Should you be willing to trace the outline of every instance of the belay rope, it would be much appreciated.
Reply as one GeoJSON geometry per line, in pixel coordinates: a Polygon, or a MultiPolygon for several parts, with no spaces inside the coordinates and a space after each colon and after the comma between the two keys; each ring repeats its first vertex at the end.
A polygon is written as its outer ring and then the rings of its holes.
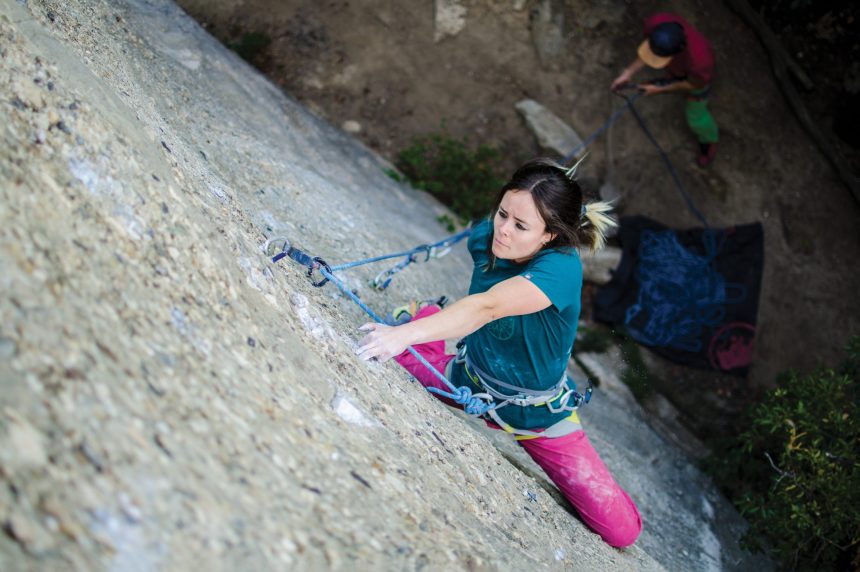
{"type": "MultiPolygon", "coordinates": [[[[677,189],[681,195],[691,213],[700,221],[706,230],[710,230],[710,226],[704,216],[698,209],[690,196],[683,187],[676,169],[634,105],[635,101],[645,94],[640,89],[631,95],[627,95],[619,91],[613,93],[624,99],[625,103],[619,108],[594,132],[572,151],[560,160],[560,164],[565,165],[571,161],[600,135],[612,125],[629,109],[636,121],[648,140],[657,150],[677,189]]],[[[662,78],[649,82],[659,86],[667,86],[679,80],[662,78]]],[[[635,85],[628,84],[621,89],[628,89],[635,88],[635,85]]]]}
{"type": "MultiPolygon", "coordinates": [[[[471,227],[436,243],[418,246],[407,251],[378,256],[334,266],[329,265],[324,259],[310,255],[292,245],[286,238],[278,237],[268,239],[262,248],[265,253],[270,254],[270,248],[275,247],[281,250],[271,257],[272,263],[288,258],[307,268],[307,275],[315,287],[321,287],[330,282],[345,294],[376,322],[386,324],[385,320],[376,313],[333,273],[342,270],[384,260],[403,257],[403,260],[391,268],[378,274],[372,283],[377,289],[384,290],[390,283],[394,275],[411,264],[421,260],[419,255],[424,254],[424,261],[441,257],[448,253],[451,247],[471,234],[471,227]],[[318,280],[313,279],[315,272],[322,277],[318,280]]],[[[513,396],[505,402],[497,403],[494,397],[488,393],[475,393],[467,386],[457,387],[423,357],[411,345],[406,349],[450,389],[446,391],[435,387],[426,387],[428,391],[447,398],[463,406],[465,412],[470,415],[479,416],[491,414],[494,419],[499,419],[493,413],[496,408],[506,405],[515,398],[528,396],[513,396]]],[[[592,388],[590,383],[584,396],[571,389],[566,402],[571,411],[590,400],[592,388]]],[[[515,430],[527,434],[536,435],[538,433],[515,430]]]]}
{"type": "MultiPolygon", "coordinates": [[[[389,285],[393,275],[417,260],[416,255],[423,252],[428,260],[434,256],[439,257],[447,253],[449,248],[472,233],[470,228],[439,242],[429,245],[421,245],[410,250],[361,260],[332,267],[321,258],[312,256],[294,247],[284,238],[273,238],[268,240],[262,248],[267,254],[271,245],[283,242],[280,252],[272,256],[272,263],[277,262],[287,257],[307,268],[307,274],[315,287],[321,287],[329,282],[335,285],[366,313],[378,323],[386,322],[366,304],[333,273],[340,270],[389,259],[403,257],[405,259],[376,278],[385,275],[382,283],[376,288],[384,289],[389,285]],[[323,277],[319,280],[313,280],[314,271],[323,277]],[[440,246],[442,250],[442,254],[437,253],[440,246]]],[[[408,351],[414,356],[451,390],[447,392],[434,387],[426,388],[432,392],[444,396],[462,405],[468,414],[478,416],[485,414],[493,407],[491,395],[473,394],[468,387],[456,387],[440,372],[413,348],[409,346],[408,351]]]]}

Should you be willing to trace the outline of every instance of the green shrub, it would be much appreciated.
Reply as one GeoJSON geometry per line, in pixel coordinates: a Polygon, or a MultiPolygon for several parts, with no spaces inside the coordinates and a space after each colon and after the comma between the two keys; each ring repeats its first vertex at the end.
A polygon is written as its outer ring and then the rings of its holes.
{"type": "Polygon", "coordinates": [[[456,227],[455,222],[453,218],[446,214],[442,214],[437,217],[437,222],[444,227],[447,231],[452,233],[456,231],[456,227]]]}
{"type": "MultiPolygon", "coordinates": [[[[611,346],[617,346],[620,352],[623,363],[620,379],[631,391],[634,397],[640,402],[652,395],[659,380],[655,376],[648,367],[639,344],[622,329],[610,329],[596,325],[594,326],[582,328],[573,347],[573,358],[580,367],[587,370],[585,366],[576,355],[580,353],[602,353],[608,351],[611,346]]],[[[586,371],[591,377],[593,372],[586,371]]]]}
{"type": "Polygon", "coordinates": [[[413,139],[409,147],[399,153],[396,164],[412,186],[429,192],[454,211],[463,223],[488,215],[494,198],[505,181],[500,175],[500,150],[483,144],[471,150],[465,140],[454,139],[442,132],[413,139]]]}
{"type": "Polygon", "coordinates": [[[613,334],[604,328],[596,327],[582,327],[579,332],[574,347],[574,351],[578,353],[605,353],[613,343],[613,334]]]}
{"type": "Polygon", "coordinates": [[[776,389],[768,393],[761,402],[750,409],[745,427],[738,437],[710,461],[710,468],[720,484],[726,488],[751,525],[744,542],[749,548],[768,549],[784,568],[804,570],[849,569],[860,570],[860,391],[857,386],[860,369],[860,337],[854,337],[848,345],[848,359],[839,370],[821,368],[807,375],[790,372],[781,376],[776,389]]]}
{"type": "Polygon", "coordinates": [[[656,379],[646,364],[639,344],[624,333],[618,332],[616,336],[624,363],[621,379],[630,389],[637,401],[641,401],[652,394],[655,390],[656,379]]]}
{"type": "Polygon", "coordinates": [[[228,47],[237,53],[241,58],[250,63],[254,63],[255,59],[266,50],[271,42],[271,40],[267,34],[260,32],[247,32],[242,35],[238,41],[228,43],[228,47]]]}

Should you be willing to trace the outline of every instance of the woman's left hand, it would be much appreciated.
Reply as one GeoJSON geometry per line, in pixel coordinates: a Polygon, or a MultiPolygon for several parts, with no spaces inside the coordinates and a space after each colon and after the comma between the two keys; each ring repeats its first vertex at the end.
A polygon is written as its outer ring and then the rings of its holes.
{"type": "Polygon", "coordinates": [[[361,326],[358,330],[370,332],[359,341],[359,348],[355,351],[359,357],[366,361],[374,359],[383,362],[402,353],[409,344],[402,332],[401,327],[393,327],[378,323],[369,322],[361,326]]]}

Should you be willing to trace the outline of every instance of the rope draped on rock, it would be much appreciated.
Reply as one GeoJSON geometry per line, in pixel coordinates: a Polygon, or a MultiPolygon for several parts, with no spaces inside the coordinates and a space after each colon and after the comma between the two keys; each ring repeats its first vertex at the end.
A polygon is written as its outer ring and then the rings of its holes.
{"type": "MultiPolygon", "coordinates": [[[[271,246],[280,244],[280,251],[271,258],[273,264],[287,257],[307,268],[307,275],[315,287],[321,287],[330,282],[346,295],[376,322],[385,324],[384,320],[352,291],[348,286],[335,276],[334,272],[388,259],[406,257],[400,263],[378,275],[373,284],[377,289],[384,290],[390,283],[395,274],[420,259],[419,254],[424,253],[426,262],[432,258],[440,258],[449,252],[452,246],[470,235],[471,227],[433,244],[421,245],[407,251],[388,254],[333,266],[321,258],[310,255],[295,247],[284,237],[278,237],[267,240],[262,249],[269,255],[271,246]],[[316,271],[323,278],[314,281],[313,276],[316,271]],[[380,276],[384,276],[383,281],[379,280],[380,276]]],[[[498,404],[494,403],[491,395],[483,393],[473,394],[469,387],[457,387],[423,357],[410,345],[407,350],[449,388],[449,392],[433,387],[426,388],[431,392],[447,398],[463,406],[465,413],[476,416],[481,416],[496,408],[498,404]]]]}

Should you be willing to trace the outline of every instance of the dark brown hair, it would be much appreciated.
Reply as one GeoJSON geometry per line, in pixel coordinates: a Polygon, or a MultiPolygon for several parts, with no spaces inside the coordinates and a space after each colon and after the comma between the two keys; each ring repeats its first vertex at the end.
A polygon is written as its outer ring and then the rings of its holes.
{"type": "MultiPolygon", "coordinates": [[[[507,191],[525,191],[530,193],[548,232],[554,236],[543,248],[586,247],[593,251],[600,249],[605,241],[605,231],[616,224],[607,214],[611,209],[611,204],[604,202],[595,202],[585,203],[582,191],[579,184],[569,176],[570,172],[549,159],[541,158],[527,162],[517,169],[506,184],[501,189],[495,201],[490,217],[494,217],[507,191]]],[[[495,265],[495,257],[492,253],[492,239],[488,244],[488,269],[495,265]]]]}

